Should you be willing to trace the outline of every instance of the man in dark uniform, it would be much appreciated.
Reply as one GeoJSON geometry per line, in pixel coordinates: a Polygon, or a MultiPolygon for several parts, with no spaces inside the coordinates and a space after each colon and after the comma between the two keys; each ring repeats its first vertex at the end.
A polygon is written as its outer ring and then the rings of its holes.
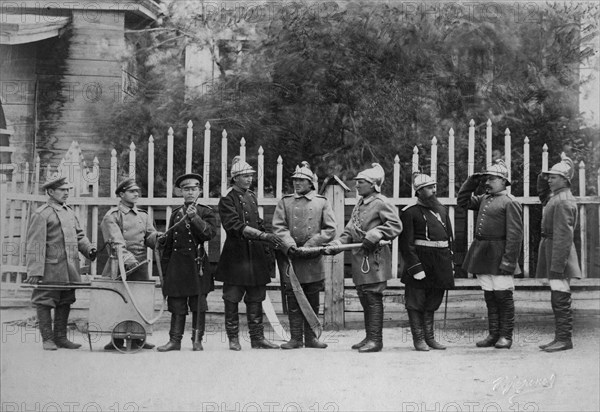
{"type": "MultiPolygon", "coordinates": [[[[100,225],[105,242],[111,246],[111,253],[101,276],[110,277],[116,277],[118,273],[117,247],[121,247],[126,271],[137,268],[127,275],[127,281],[149,281],[148,263],[144,263],[147,259],[147,247],[154,248],[158,237],[160,233],[156,231],[154,225],[147,212],[136,207],[140,194],[140,188],[133,178],[127,178],[117,186],[115,193],[120,199],[119,205],[110,209],[105,215],[100,225]]],[[[112,342],[104,346],[104,350],[115,350],[112,342]]],[[[151,349],[155,346],[145,341],[143,349],[151,349]]],[[[115,342],[121,347],[122,340],[116,339],[115,342]]]]}
{"type": "MultiPolygon", "coordinates": [[[[82,231],[74,211],[66,204],[71,186],[63,176],[49,181],[42,186],[49,197],[47,203],[40,207],[33,213],[28,227],[26,263],[28,276],[25,282],[36,285],[42,281],[48,284],[67,284],[81,281],[79,271],[80,267],[78,251],[93,261],[96,257],[97,251],[82,231]]],[[[67,340],[67,325],[71,305],[76,299],[74,289],[56,290],[34,289],[31,300],[36,307],[40,333],[42,337],[44,350],[54,350],[58,348],[77,349],[82,345],[67,340]],[[51,311],[54,307],[54,331],[53,329],[51,311]]]]}
{"type": "Polygon", "coordinates": [[[463,184],[457,196],[457,204],[464,209],[478,210],[474,239],[463,262],[463,268],[468,272],[476,275],[483,290],[488,312],[489,335],[484,339],[476,343],[476,347],[493,347],[503,349],[511,349],[514,324],[514,302],[513,298],[514,282],[514,275],[520,273],[518,261],[523,240],[522,206],[515,197],[507,192],[506,187],[510,185],[508,169],[502,160],[497,160],[486,172],[473,174],[463,184]],[[485,182],[485,194],[477,195],[473,193],[481,182],[485,182]]]}
{"type": "Polygon", "coordinates": [[[383,349],[383,339],[382,335],[384,311],[383,302],[383,293],[387,286],[387,280],[392,278],[392,257],[390,245],[378,245],[381,240],[391,241],[401,233],[402,225],[396,208],[381,192],[381,187],[384,181],[385,173],[382,167],[377,163],[373,163],[372,168],[362,171],[355,177],[357,192],[360,197],[352,212],[351,217],[340,237],[329,244],[333,246],[352,243],[362,243],[362,247],[352,251],[352,276],[364,314],[366,337],[360,342],[351,347],[361,353],[378,352],[383,349]]]}
{"type": "MultiPolygon", "coordinates": [[[[302,162],[302,167],[297,167],[292,177],[295,193],[283,197],[277,205],[273,218],[273,232],[282,239],[284,244],[281,250],[282,254],[290,257],[294,271],[313,312],[318,316],[319,312],[319,295],[324,285],[325,269],[322,255],[301,257],[297,248],[321,246],[334,239],[336,231],[335,217],[326,197],[316,194],[317,178],[307,162],[302,162]]],[[[327,348],[326,344],[318,340],[310,325],[306,320],[297,299],[287,272],[289,264],[288,259],[284,258],[280,260],[287,304],[290,327],[291,339],[282,345],[281,349],[295,349],[304,346],[310,348],[327,348]]]]}
{"type": "Polygon", "coordinates": [[[418,203],[404,207],[401,216],[403,230],[399,238],[399,247],[405,262],[405,267],[401,280],[405,285],[405,305],[408,314],[414,346],[417,351],[429,351],[429,347],[440,350],[447,349],[435,340],[434,329],[434,314],[441,304],[445,290],[454,288],[452,226],[446,209],[436,198],[436,181],[426,174],[416,173],[413,176],[413,184],[418,203]]]}
{"type": "Polygon", "coordinates": [[[160,353],[175,350],[180,350],[188,307],[192,314],[192,339],[194,351],[204,350],[201,343],[205,329],[205,316],[208,308],[207,301],[207,295],[214,287],[213,277],[208,270],[208,261],[204,247],[204,242],[210,240],[216,235],[218,225],[216,217],[211,208],[195,203],[200,193],[201,175],[190,173],[178,177],[175,182],[175,186],[181,190],[184,198],[184,205],[174,210],[169,221],[169,230],[164,237],[158,240],[164,245],[161,261],[163,272],[163,294],[168,297],[168,309],[171,313],[171,325],[169,333],[170,339],[168,343],[157,348],[160,353]]]}
{"type": "Polygon", "coordinates": [[[224,283],[223,288],[223,298],[225,306],[225,324],[230,350],[241,351],[239,340],[239,327],[238,304],[243,298],[246,305],[248,325],[252,348],[269,349],[278,349],[278,346],[265,339],[264,334],[262,303],[266,297],[266,286],[271,280],[274,270],[275,259],[270,246],[279,247],[282,243],[276,235],[265,232],[263,219],[259,216],[257,200],[255,195],[250,189],[255,171],[251,166],[239,157],[235,157],[232,162],[231,173],[232,186],[220,200],[218,207],[222,225],[227,235],[220,258],[215,279],[224,283]]]}
{"type": "Polygon", "coordinates": [[[574,164],[563,152],[561,161],[546,172],[542,172],[538,178],[538,193],[543,206],[543,210],[541,226],[542,236],[539,247],[536,277],[544,279],[549,284],[551,291],[551,304],[555,318],[555,337],[553,341],[544,345],[540,345],[540,349],[549,352],[568,350],[573,348],[572,338],[573,320],[571,306],[570,278],[582,278],[576,250],[573,241],[578,219],[578,209],[576,201],[570,190],[571,183],[574,173],[574,164]]]}

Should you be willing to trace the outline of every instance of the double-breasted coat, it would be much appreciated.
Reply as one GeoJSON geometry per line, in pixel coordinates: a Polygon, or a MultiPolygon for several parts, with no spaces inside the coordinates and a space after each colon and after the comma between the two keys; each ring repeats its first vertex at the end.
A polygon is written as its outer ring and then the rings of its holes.
{"type": "MultiPolygon", "coordinates": [[[[327,199],[313,190],[304,195],[294,194],[286,195],[279,202],[276,207],[273,218],[273,233],[280,237],[284,244],[280,251],[286,256],[291,247],[311,247],[322,246],[335,238],[336,230],[335,217],[327,199]]],[[[292,258],[294,271],[300,283],[310,283],[325,280],[325,270],[323,256],[312,258],[292,258]]],[[[280,259],[281,269],[285,281],[288,263],[287,259],[280,259]]]]}
{"type": "Polygon", "coordinates": [[[79,252],[89,258],[89,253],[93,247],[81,228],[74,212],[69,205],[57,203],[54,199],[49,199],[47,203],[38,208],[33,214],[28,227],[27,236],[26,267],[29,276],[40,276],[45,283],[64,283],[81,282],[79,252]]]}
{"type": "Polygon", "coordinates": [[[161,259],[161,263],[163,270],[163,295],[171,297],[185,297],[208,294],[214,287],[213,277],[209,270],[204,242],[210,240],[216,235],[218,226],[216,215],[210,207],[196,204],[196,214],[190,219],[187,214],[188,205],[184,205],[174,210],[170,218],[169,227],[177,226],[167,233],[161,259]],[[187,221],[181,223],[182,219],[187,221]]]}
{"type": "Polygon", "coordinates": [[[453,256],[452,225],[445,207],[437,213],[419,202],[403,209],[401,214],[402,232],[399,237],[399,246],[405,265],[401,280],[405,285],[416,288],[450,289],[454,287],[453,256]],[[425,272],[426,277],[421,280],[414,279],[414,275],[422,271],[425,272]],[[425,246],[429,243],[433,245],[448,245],[444,247],[425,246]],[[416,245],[414,241],[422,241],[421,245],[416,245]]]}
{"type": "MultiPolygon", "coordinates": [[[[390,203],[385,196],[379,193],[375,193],[367,198],[360,198],[354,208],[351,217],[339,239],[341,244],[361,243],[365,238],[374,243],[384,240],[390,241],[397,237],[402,231],[402,225],[396,207],[390,203]]],[[[391,259],[391,249],[389,245],[379,246],[374,252],[367,254],[368,268],[363,264],[365,255],[362,248],[352,250],[352,277],[355,285],[359,285],[383,282],[392,277],[391,259]]]]}
{"type": "MultiPolygon", "coordinates": [[[[569,188],[563,188],[552,194],[547,190],[538,190],[543,206],[541,228],[542,236],[540,241],[536,274],[536,278],[562,279],[581,278],[581,272],[578,262],[578,258],[573,241],[575,228],[578,220],[578,211],[576,201],[569,188]]],[[[538,188],[543,184],[538,177],[538,188]]]]}
{"type": "Polygon", "coordinates": [[[515,197],[508,194],[506,190],[493,194],[474,195],[473,193],[479,184],[471,175],[460,188],[457,198],[457,204],[464,209],[470,209],[478,212],[473,241],[465,257],[462,268],[472,274],[483,274],[500,275],[503,270],[513,275],[521,273],[518,262],[523,241],[522,207],[515,197]]]}
{"type": "MultiPolygon", "coordinates": [[[[118,266],[117,255],[115,249],[116,246],[124,246],[123,253],[124,262],[129,265],[135,265],[146,260],[147,252],[147,247],[154,248],[158,235],[153,223],[148,214],[145,210],[139,209],[135,206],[129,207],[120,202],[118,206],[110,209],[105,215],[101,223],[101,229],[105,241],[113,245],[111,253],[101,275],[110,277],[118,272],[118,266]]],[[[136,271],[132,279],[143,279],[147,278],[148,269],[145,265],[136,271]]]]}
{"type": "Polygon", "coordinates": [[[264,231],[264,220],[259,216],[257,198],[251,190],[243,190],[233,185],[220,200],[218,207],[221,223],[227,235],[221,254],[217,268],[215,279],[231,285],[250,286],[263,286],[269,283],[274,274],[275,264],[275,258],[273,252],[266,242],[246,238],[243,234],[245,226],[264,231]]]}

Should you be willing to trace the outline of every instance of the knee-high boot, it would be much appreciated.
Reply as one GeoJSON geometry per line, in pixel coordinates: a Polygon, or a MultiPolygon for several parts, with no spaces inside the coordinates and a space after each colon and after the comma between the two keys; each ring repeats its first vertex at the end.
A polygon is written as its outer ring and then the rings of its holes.
{"type": "MultiPolygon", "coordinates": [[[[310,348],[316,348],[323,349],[327,348],[327,344],[323,343],[318,340],[316,335],[309,324],[303,316],[302,317],[304,325],[304,331],[305,347],[310,348]]],[[[319,308],[320,304],[319,300],[320,296],[319,292],[317,292],[306,296],[309,302],[311,307],[316,315],[319,316],[319,308]]]]}
{"type": "Polygon", "coordinates": [[[433,349],[440,350],[444,350],[447,348],[435,340],[434,327],[434,316],[435,312],[431,311],[424,311],[424,336],[426,344],[433,349]]]}
{"type": "Polygon", "coordinates": [[[184,332],[185,326],[186,315],[171,314],[171,323],[169,332],[170,340],[164,345],[157,348],[157,351],[161,352],[165,352],[177,350],[177,351],[181,349],[181,343],[184,332]]]}
{"type": "Polygon", "coordinates": [[[206,312],[192,312],[192,335],[191,339],[193,344],[193,351],[203,351],[202,341],[205,331],[205,326],[206,312]]]}
{"type": "Polygon", "coordinates": [[[225,324],[226,332],[229,342],[229,350],[240,351],[241,347],[239,340],[239,320],[238,303],[224,300],[225,308],[225,324]]]}
{"type": "Polygon", "coordinates": [[[510,349],[512,342],[513,329],[514,329],[515,312],[513,295],[513,291],[509,290],[503,290],[499,291],[494,291],[494,294],[498,303],[500,323],[500,336],[494,347],[501,349],[510,349]]]}
{"type": "Polygon", "coordinates": [[[571,307],[572,300],[571,297],[571,293],[559,291],[551,291],[551,300],[553,307],[556,307],[555,313],[556,331],[556,341],[542,350],[548,352],[553,352],[567,350],[573,348],[572,339],[572,333],[573,321],[571,307]]]}
{"type": "Polygon", "coordinates": [[[51,307],[44,305],[36,305],[36,312],[38,320],[38,325],[42,339],[43,349],[46,350],[57,350],[57,346],[54,341],[53,325],[52,324],[51,307]]]}
{"type": "Polygon", "coordinates": [[[263,313],[262,310],[262,302],[246,302],[247,312],[247,318],[252,348],[261,349],[280,349],[279,345],[274,344],[264,337],[263,313]]]}
{"type": "Polygon", "coordinates": [[[366,334],[365,338],[361,341],[351,346],[352,349],[359,349],[363,347],[366,343],[366,342],[370,340],[369,329],[368,322],[369,324],[369,306],[366,299],[365,294],[359,296],[359,300],[363,309],[364,322],[366,334]]]}
{"type": "Polygon", "coordinates": [[[299,305],[293,291],[286,291],[286,295],[288,311],[288,316],[291,336],[289,341],[281,345],[281,349],[294,349],[303,347],[303,316],[299,305]]]}
{"type": "Polygon", "coordinates": [[[60,305],[55,308],[54,327],[54,342],[58,348],[76,349],[80,348],[82,344],[77,344],[68,340],[67,337],[67,331],[68,319],[70,311],[70,305],[60,305]]]}
{"type": "Polygon", "coordinates": [[[499,338],[500,331],[499,330],[500,324],[498,303],[495,296],[493,291],[484,291],[484,296],[487,308],[488,316],[488,325],[489,333],[487,337],[480,341],[476,342],[476,347],[491,347],[495,345],[499,338]]]}
{"type": "Polygon", "coordinates": [[[414,346],[417,351],[429,351],[429,348],[425,341],[424,322],[424,313],[413,309],[407,309],[407,313],[408,313],[411,332],[413,338],[413,342],[414,346]]]}
{"type": "Polygon", "coordinates": [[[364,346],[359,349],[359,353],[380,352],[383,347],[382,335],[383,327],[383,316],[384,312],[383,305],[383,295],[369,292],[365,292],[365,296],[369,309],[369,316],[367,332],[369,339],[364,346]]]}

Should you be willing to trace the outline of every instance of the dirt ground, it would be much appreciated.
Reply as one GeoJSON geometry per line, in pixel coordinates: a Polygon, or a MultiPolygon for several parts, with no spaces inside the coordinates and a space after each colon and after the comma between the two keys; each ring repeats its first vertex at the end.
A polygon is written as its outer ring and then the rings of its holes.
{"type": "MultiPolygon", "coordinates": [[[[480,349],[473,345],[484,333],[480,325],[461,327],[454,325],[445,329],[438,325],[438,339],[450,347],[445,351],[417,352],[413,350],[409,329],[405,327],[385,327],[384,332],[384,351],[372,354],[358,354],[349,347],[364,336],[362,330],[325,331],[321,339],[330,345],[327,349],[273,350],[252,350],[245,332],[241,352],[229,351],[220,316],[210,316],[203,352],[192,352],[189,327],[184,338],[182,351],[166,353],[147,351],[130,354],[102,352],[102,347],[109,339],[109,335],[93,336],[93,352],[89,350],[86,336],[75,329],[70,331],[71,339],[84,345],[78,350],[43,351],[37,329],[27,326],[17,326],[13,320],[26,318],[32,314],[31,309],[5,310],[0,312],[2,322],[1,369],[1,406],[4,411],[333,411],[600,411],[600,330],[597,319],[576,321],[575,350],[551,354],[540,351],[536,345],[552,339],[551,325],[517,327],[512,350],[480,349]]],[[[148,339],[152,343],[163,344],[169,339],[165,319],[148,339]]]]}

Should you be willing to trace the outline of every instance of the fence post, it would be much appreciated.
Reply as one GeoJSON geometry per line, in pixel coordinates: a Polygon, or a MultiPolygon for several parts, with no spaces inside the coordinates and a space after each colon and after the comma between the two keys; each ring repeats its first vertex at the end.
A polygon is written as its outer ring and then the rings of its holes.
{"type": "MultiPolygon", "coordinates": [[[[209,192],[210,172],[210,154],[211,132],[211,124],[207,121],[205,125],[204,140],[204,153],[203,176],[203,198],[208,199],[210,194],[209,192]]],[[[191,163],[190,165],[190,172],[191,170],[191,163]]]]}
{"type": "MultiPolygon", "coordinates": [[[[523,204],[523,226],[524,230],[523,245],[523,257],[524,261],[523,266],[523,273],[525,278],[529,278],[530,268],[530,237],[529,220],[530,222],[529,208],[529,204],[523,204]]],[[[523,195],[526,199],[530,194],[529,188],[530,182],[530,147],[527,135],[524,140],[523,153],[524,164],[523,183],[523,195]]]]}
{"type": "MultiPolygon", "coordinates": [[[[325,257],[326,267],[328,267],[330,272],[330,276],[326,275],[325,280],[324,317],[324,328],[329,329],[337,330],[345,327],[344,312],[344,253],[338,255],[325,257]]],[[[342,233],[344,229],[344,188],[338,184],[334,183],[327,186],[325,195],[331,204],[336,221],[336,230],[338,235],[342,233]]],[[[332,179],[337,182],[337,177],[333,176],[332,179]]]]}
{"type": "Polygon", "coordinates": [[[191,173],[192,166],[193,146],[193,123],[190,119],[187,124],[186,139],[186,160],[185,173],[191,173]]]}
{"type": "MultiPolygon", "coordinates": [[[[511,133],[508,127],[505,130],[505,163],[508,169],[508,180],[511,181],[512,179],[512,169],[511,165],[512,161],[511,156],[511,133]]],[[[507,189],[507,193],[511,194],[511,186],[507,186],[506,189],[507,189]]]]}
{"type": "Polygon", "coordinates": [[[436,181],[437,181],[437,151],[438,147],[437,142],[437,138],[434,136],[431,141],[430,170],[430,174],[432,179],[436,181]]]}
{"type": "MultiPolygon", "coordinates": [[[[151,134],[148,139],[147,162],[148,160],[147,177],[147,181],[148,187],[147,198],[150,199],[154,198],[154,183],[155,161],[154,156],[155,150],[154,143],[154,139],[151,134]]],[[[150,205],[148,208],[148,217],[152,223],[154,219],[153,207],[150,205]]],[[[153,260],[153,251],[147,247],[147,252],[146,259],[152,262],[153,260]]],[[[148,274],[151,280],[152,279],[153,273],[153,264],[148,264],[148,274]]],[[[157,264],[161,264],[158,261],[157,264]]]]}
{"type": "MultiPolygon", "coordinates": [[[[455,153],[454,148],[455,140],[454,131],[452,127],[449,131],[448,152],[448,196],[450,199],[455,198],[455,153]]],[[[453,235],[455,235],[456,228],[455,221],[455,206],[449,206],[449,214],[450,220],[452,224],[453,235]]]]}
{"type": "MultiPolygon", "coordinates": [[[[580,204],[580,223],[581,255],[581,260],[582,278],[588,278],[587,249],[587,213],[585,204],[580,204]]],[[[586,196],[586,190],[585,177],[586,173],[585,164],[582,160],[579,164],[579,196],[583,197],[586,196]]]]}

